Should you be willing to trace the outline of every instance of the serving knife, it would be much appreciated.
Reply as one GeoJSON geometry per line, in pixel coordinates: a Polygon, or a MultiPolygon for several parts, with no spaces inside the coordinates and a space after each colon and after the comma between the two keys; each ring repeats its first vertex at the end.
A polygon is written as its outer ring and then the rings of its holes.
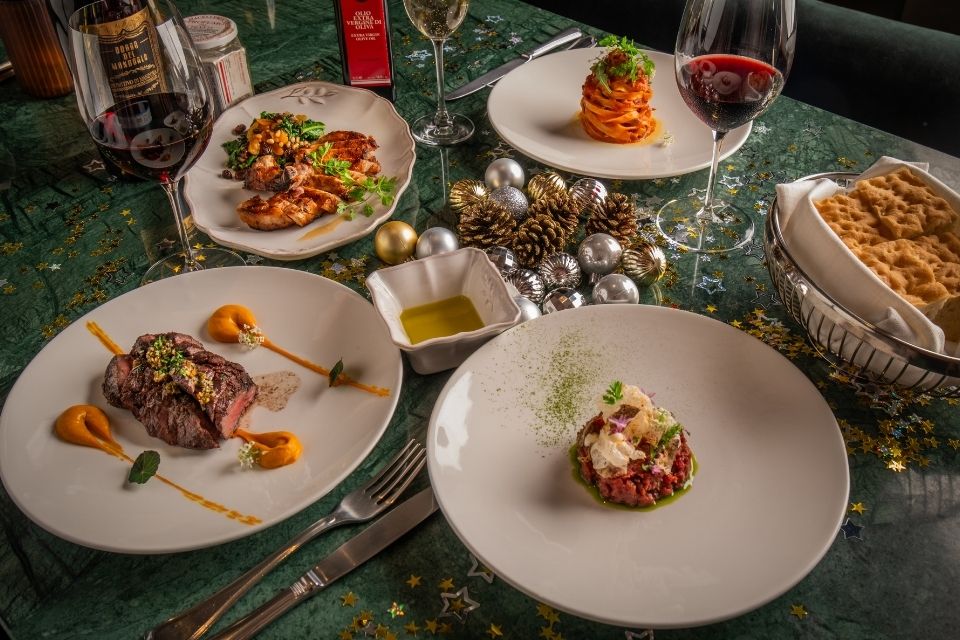
{"type": "Polygon", "coordinates": [[[393,509],[327,556],[290,586],[282,590],[278,595],[212,638],[211,640],[245,640],[252,637],[269,624],[292,608],[320,592],[328,586],[380,552],[435,512],[438,507],[432,489],[428,487],[393,509]]]}
{"type": "Polygon", "coordinates": [[[544,43],[526,53],[495,68],[445,95],[445,101],[451,101],[464,97],[493,84],[514,69],[531,60],[575,41],[583,35],[580,29],[576,27],[572,27],[559,33],[544,43]]]}

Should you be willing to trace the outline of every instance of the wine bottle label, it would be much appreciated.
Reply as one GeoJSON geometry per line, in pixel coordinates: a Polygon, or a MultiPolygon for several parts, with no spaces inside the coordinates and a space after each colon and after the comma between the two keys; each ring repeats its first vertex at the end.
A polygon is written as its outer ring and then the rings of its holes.
{"type": "Polygon", "coordinates": [[[388,27],[383,0],[338,0],[341,8],[343,39],[346,56],[346,68],[349,75],[350,84],[363,87],[380,86],[389,86],[391,82],[391,64],[387,33],[388,27]]]}
{"type": "Polygon", "coordinates": [[[116,21],[98,24],[95,29],[98,36],[100,53],[106,67],[110,68],[109,81],[115,100],[121,100],[168,91],[161,68],[161,57],[156,29],[148,15],[147,8],[134,14],[116,21]]]}

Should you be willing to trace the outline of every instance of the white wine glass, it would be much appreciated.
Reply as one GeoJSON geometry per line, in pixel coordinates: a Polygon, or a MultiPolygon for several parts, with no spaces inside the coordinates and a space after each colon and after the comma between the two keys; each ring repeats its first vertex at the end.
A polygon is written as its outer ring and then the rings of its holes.
{"type": "Polygon", "coordinates": [[[443,47],[445,41],[462,23],[467,13],[470,0],[404,0],[404,5],[407,15],[420,32],[432,42],[436,67],[438,107],[435,114],[418,118],[412,125],[412,132],[416,140],[424,144],[435,146],[448,146],[460,143],[470,138],[475,130],[471,120],[462,114],[450,113],[445,106],[443,47]]]}
{"type": "Polygon", "coordinates": [[[671,244],[698,253],[722,253],[741,247],[753,238],[756,229],[749,214],[716,197],[717,168],[724,138],[728,132],[749,122],[764,112],[780,94],[793,61],[796,35],[796,0],[687,0],[675,46],[675,72],[680,93],[688,107],[712,130],[714,144],[706,191],[702,197],[694,195],[670,201],[657,214],[657,228],[671,244]]]}
{"type": "Polygon", "coordinates": [[[70,18],[70,49],[79,109],[93,140],[107,161],[136,176],[160,184],[169,200],[180,241],[180,252],[161,259],[151,266],[141,280],[145,283],[181,273],[222,266],[243,265],[243,259],[232,251],[216,248],[195,249],[191,245],[182,203],[182,179],[209,143],[214,118],[212,96],[206,83],[199,58],[176,6],[168,0],[100,0],[78,9],[70,18]]]}

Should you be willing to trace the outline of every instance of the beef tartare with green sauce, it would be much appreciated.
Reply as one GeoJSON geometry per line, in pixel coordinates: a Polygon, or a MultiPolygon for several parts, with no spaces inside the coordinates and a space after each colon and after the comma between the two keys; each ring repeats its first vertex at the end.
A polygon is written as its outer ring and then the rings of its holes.
{"type": "Polygon", "coordinates": [[[694,462],[684,429],[669,411],[653,404],[652,399],[639,388],[616,381],[604,393],[600,402],[600,412],[583,426],[577,437],[576,452],[580,475],[589,484],[595,486],[604,500],[634,507],[649,507],[691,485],[694,472],[694,462]]]}

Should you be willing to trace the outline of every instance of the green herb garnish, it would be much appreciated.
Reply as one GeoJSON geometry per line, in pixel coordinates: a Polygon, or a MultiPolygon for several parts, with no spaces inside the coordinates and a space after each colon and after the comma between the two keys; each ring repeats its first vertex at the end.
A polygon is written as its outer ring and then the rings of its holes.
{"type": "Polygon", "coordinates": [[[331,370],[328,376],[329,380],[329,386],[336,386],[337,381],[343,371],[343,367],[344,367],[342,358],[337,361],[337,362],[331,370]]]}
{"type": "Polygon", "coordinates": [[[158,452],[152,450],[142,451],[133,464],[128,476],[128,481],[132,483],[143,484],[156,474],[159,466],[160,458],[158,452]]]}
{"type": "Polygon", "coordinates": [[[592,65],[591,71],[597,81],[604,89],[609,90],[609,84],[611,80],[620,78],[636,81],[641,69],[648,79],[652,80],[655,73],[655,64],[644,52],[639,49],[633,41],[625,37],[607,36],[599,41],[599,45],[609,50],[592,65]]]}
{"type": "Polygon", "coordinates": [[[606,404],[613,405],[617,402],[622,399],[623,395],[622,391],[623,387],[622,383],[619,381],[614,381],[608,388],[603,395],[602,398],[606,404]]]}
{"type": "Polygon", "coordinates": [[[656,446],[653,450],[651,457],[656,457],[667,445],[673,438],[679,434],[682,428],[681,424],[676,424],[666,430],[659,440],[656,446]]]}

